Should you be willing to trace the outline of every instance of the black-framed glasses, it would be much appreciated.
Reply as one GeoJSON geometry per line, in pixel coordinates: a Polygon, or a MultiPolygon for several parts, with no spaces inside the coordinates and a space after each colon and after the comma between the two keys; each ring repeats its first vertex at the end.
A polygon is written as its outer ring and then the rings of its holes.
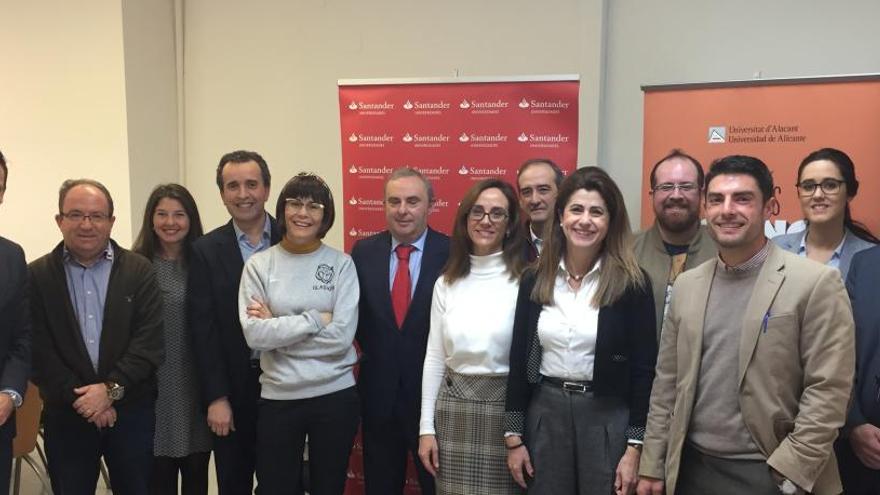
{"type": "Polygon", "coordinates": [[[697,185],[692,182],[685,182],[681,183],[665,183],[657,184],[652,190],[656,193],[672,193],[676,188],[682,193],[686,193],[694,191],[697,189],[697,185]]]}
{"type": "Polygon", "coordinates": [[[493,208],[487,211],[481,206],[473,206],[470,210],[468,215],[470,219],[476,222],[480,222],[488,215],[490,222],[495,223],[501,222],[507,219],[509,215],[505,209],[499,207],[493,208]]]}
{"type": "Polygon", "coordinates": [[[834,195],[839,193],[842,184],[846,184],[844,180],[827,178],[819,182],[808,180],[796,184],[800,196],[805,197],[809,197],[813,195],[819,187],[825,195],[834,195]]]}
{"type": "Polygon", "coordinates": [[[292,208],[294,212],[298,212],[304,209],[311,214],[316,214],[323,211],[325,207],[323,204],[313,201],[306,201],[296,198],[286,198],[285,201],[286,206],[292,208]]]}
{"type": "Polygon", "coordinates": [[[110,217],[108,214],[102,213],[85,214],[79,211],[74,211],[66,213],[60,213],[61,216],[71,222],[76,223],[83,223],[86,219],[90,220],[92,224],[102,224],[108,221],[110,217]]]}

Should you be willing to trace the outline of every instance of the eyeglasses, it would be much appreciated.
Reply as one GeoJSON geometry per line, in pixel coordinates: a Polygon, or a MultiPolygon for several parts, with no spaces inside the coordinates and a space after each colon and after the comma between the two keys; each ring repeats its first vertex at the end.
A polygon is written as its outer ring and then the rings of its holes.
{"type": "Polygon", "coordinates": [[[102,224],[108,221],[110,217],[108,214],[102,213],[85,214],[78,211],[73,211],[68,213],[59,213],[62,217],[73,223],[83,223],[86,219],[90,220],[92,224],[102,224]]]}
{"type": "Polygon", "coordinates": [[[506,210],[502,208],[493,208],[487,212],[482,206],[475,206],[470,209],[468,217],[475,222],[480,222],[488,215],[489,219],[491,223],[498,223],[508,219],[508,214],[506,210]]]}
{"type": "Polygon", "coordinates": [[[797,188],[801,197],[809,197],[813,195],[818,187],[820,188],[825,195],[834,195],[839,193],[841,185],[846,183],[844,180],[827,178],[818,183],[814,181],[803,181],[795,185],[797,188]]]}
{"type": "Polygon", "coordinates": [[[290,198],[285,199],[286,206],[291,208],[295,213],[305,208],[306,211],[311,214],[316,214],[323,211],[325,207],[323,204],[313,201],[304,201],[300,199],[290,198]]]}
{"type": "Polygon", "coordinates": [[[691,192],[697,189],[697,185],[692,182],[684,182],[682,183],[664,183],[658,184],[652,189],[656,193],[665,193],[663,194],[672,193],[676,188],[682,193],[686,193],[691,192]]]}

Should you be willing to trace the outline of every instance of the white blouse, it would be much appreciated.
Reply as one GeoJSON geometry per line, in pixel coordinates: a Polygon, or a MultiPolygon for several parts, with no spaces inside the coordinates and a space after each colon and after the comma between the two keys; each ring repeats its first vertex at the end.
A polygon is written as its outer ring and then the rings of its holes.
{"type": "Polygon", "coordinates": [[[554,305],[545,305],[540,313],[537,328],[538,335],[542,348],[542,355],[540,373],[545,376],[562,379],[581,381],[592,380],[598,324],[599,308],[592,306],[592,300],[598,287],[601,259],[594,266],[581,282],[581,287],[575,292],[568,283],[568,273],[562,260],[554,289],[554,305]]]}
{"type": "Polygon", "coordinates": [[[435,284],[431,310],[430,327],[423,372],[420,434],[434,434],[434,415],[437,396],[447,367],[459,374],[480,375],[506,375],[509,370],[509,357],[515,308],[519,284],[518,280],[511,279],[500,252],[489,256],[470,256],[470,274],[448,286],[442,274],[435,284]]]}

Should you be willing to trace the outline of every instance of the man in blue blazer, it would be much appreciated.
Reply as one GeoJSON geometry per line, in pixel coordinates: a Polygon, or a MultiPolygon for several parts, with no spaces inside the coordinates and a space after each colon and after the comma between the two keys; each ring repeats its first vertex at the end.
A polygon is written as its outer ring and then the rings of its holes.
{"type": "Polygon", "coordinates": [[[194,243],[188,275],[188,302],[189,324],[201,386],[202,398],[207,408],[208,424],[215,436],[214,453],[219,495],[243,495],[252,493],[256,458],[256,433],[257,407],[260,396],[260,377],[259,355],[248,347],[243,335],[238,312],[239,285],[245,261],[250,255],[268,248],[279,240],[273,219],[263,208],[269,196],[270,176],[268,165],[260,155],[251,151],[235,151],[222,156],[216,171],[216,179],[221,198],[232,218],[229,222],[208,233],[194,243]]]}
{"type": "Polygon", "coordinates": [[[880,494],[880,307],[877,303],[877,296],[880,289],[880,246],[854,254],[847,278],[847,288],[852,303],[856,332],[857,373],[850,409],[842,435],[836,446],[844,489],[846,494],[880,494]]]}
{"type": "Polygon", "coordinates": [[[434,480],[421,464],[417,454],[422,372],[430,321],[430,310],[434,285],[449,255],[449,238],[427,227],[427,218],[433,199],[432,186],[417,170],[402,167],[394,171],[384,183],[384,200],[387,230],[356,243],[351,254],[357,269],[361,294],[357,340],[363,353],[360,366],[359,389],[362,399],[362,425],[366,495],[388,495],[401,494],[404,488],[408,453],[412,455],[423,494],[434,495],[434,480]]]}
{"type": "MultiPolygon", "coordinates": [[[[0,487],[9,487],[12,453],[12,440],[16,434],[15,421],[15,411],[22,403],[30,370],[31,339],[30,334],[30,319],[26,297],[27,268],[23,251],[19,245],[0,236],[0,323],[0,395],[0,487]]],[[[6,187],[7,167],[4,157],[0,152],[0,205],[2,202],[6,187]]]]}

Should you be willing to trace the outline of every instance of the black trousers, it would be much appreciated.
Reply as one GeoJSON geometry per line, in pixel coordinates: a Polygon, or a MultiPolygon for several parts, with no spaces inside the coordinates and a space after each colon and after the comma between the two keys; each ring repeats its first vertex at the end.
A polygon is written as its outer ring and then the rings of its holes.
{"type": "MultiPolygon", "coordinates": [[[[215,466],[219,495],[250,495],[254,492],[253,483],[257,453],[257,443],[256,428],[260,390],[259,376],[261,372],[258,365],[251,368],[244,397],[235,397],[231,400],[235,430],[224,437],[214,436],[214,446],[215,466]]],[[[255,493],[262,493],[259,486],[255,493]]]]}
{"type": "Polygon", "coordinates": [[[839,471],[843,485],[845,495],[880,495],[880,470],[876,470],[866,467],[858,458],[853,451],[848,439],[840,438],[835,443],[835,450],[837,457],[839,471]]]}
{"type": "Polygon", "coordinates": [[[208,468],[210,457],[210,452],[199,452],[180,458],[161,456],[154,457],[151,485],[151,494],[156,495],[174,495],[178,493],[178,474],[180,475],[182,492],[183,495],[206,495],[208,491],[208,468]]]}
{"type": "Polygon", "coordinates": [[[10,485],[12,464],[12,438],[4,433],[0,433],[0,494],[5,486],[7,490],[10,485]]]}
{"type": "Polygon", "coordinates": [[[95,492],[99,471],[99,459],[103,456],[106,462],[114,493],[129,495],[147,495],[152,468],[155,419],[154,401],[144,400],[138,403],[115,406],[117,411],[117,420],[114,426],[100,429],[85,420],[70,406],[50,407],[44,411],[44,435],[49,474],[53,491],[57,495],[78,495],[95,492]]]}
{"type": "Polygon", "coordinates": [[[281,401],[264,399],[259,402],[257,476],[261,489],[268,495],[301,493],[303,452],[308,436],[309,454],[309,495],[340,495],[344,492],[349,458],[360,415],[360,405],[356,389],[352,387],[334,393],[307,399],[281,401]]]}
{"type": "Polygon", "coordinates": [[[418,418],[406,417],[402,407],[394,406],[393,416],[388,418],[369,418],[365,416],[362,423],[362,434],[364,454],[365,495],[402,495],[405,485],[406,477],[407,457],[411,455],[415,465],[422,495],[435,495],[434,478],[425,469],[418,456],[418,418]]]}

